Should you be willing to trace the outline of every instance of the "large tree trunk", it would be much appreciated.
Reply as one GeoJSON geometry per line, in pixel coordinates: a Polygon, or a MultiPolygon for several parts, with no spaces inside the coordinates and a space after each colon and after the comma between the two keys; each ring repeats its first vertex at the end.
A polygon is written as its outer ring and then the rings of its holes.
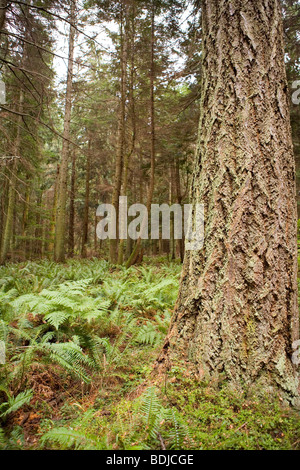
{"type": "Polygon", "coordinates": [[[198,147],[192,189],[192,203],[205,203],[205,241],[203,250],[186,253],[180,292],[169,334],[160,360],[172,362],[181,357],[195,366],[200,378],[219,380],[222,375],[233,387],[246,390],[279,391],[292,403],[298,395],[298,378],[292,360],[292,343],[299,338],[297,299],[297,266],[295,173],[289,114],[283,43],[280,0],[262,0],[243,2],[239,0],[203,0],[203,56],[201,112],[198,147]]]}

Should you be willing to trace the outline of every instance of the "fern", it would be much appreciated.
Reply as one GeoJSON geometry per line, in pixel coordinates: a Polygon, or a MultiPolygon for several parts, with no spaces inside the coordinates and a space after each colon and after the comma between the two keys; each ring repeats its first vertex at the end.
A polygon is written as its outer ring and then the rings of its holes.
{"type": "Polygon", "coordinates": [[[0,450],[5,450],[7,446],[7,440],[3,429],[0,426],[0,450]]]}
{"type": "Polygon", "coordinates": [[[45,318],[46,321],[57,330],[72,316],[69,312],[57,310],[53,312],[46,315],[45,318]]]}
{"type": "Polygon", "coordinates": [[[79,318],[86,319],[89,323],[93,320],[101,318],[107,312],[110,302],[104,300],[98,297],[94,298],[85,294],[91,280],[86,279],[72,283],[68,282],[60,286],[58,290],[54,291],[50,290],[44,290],[38,295],[32,294],[21,296],[12,303],[13,308],[15,308],[18,314],[24,314],[28,311],[36,315],[43,315],[46,321],[57,330],[69,320],[79,318]]]}
{"type": "Polygon", "coordinates": [[[139,331],[136,337],[136,341],[142,344],[147,344],[153,346],[157,346],[161,342],[162,342],[167,333],[170,322],[170,314],[167,312],[165,312],[165,318],[163,319],[157,315],[154,317],[153,321],[148,321],[143,325],[139,329],[139,331]]]}
{"type": "Polygon", "coordinates": [[[148,434],[147,441],[149,440],[160,444],[160,437],[164,436],[164,442],[168,443],[168,448],[177,450],[181,450],[184,446],[185,441],[191,439],[188,427],[184,422],[178,412],[175,408],[165,408],[158,397],[158,390],[154,387],[147,389],[142,399],[141,405],[137,413],[142,415],[142,419],[146,426],[146,429],[148,434]]]}
{"type": "Polygon", "coordinates": [[[25,440],[23,431],[21,427],[18,426],[13,428],[11,432],[7,435],[5,435],[4,430],[0,428],[0,450],[20,450],[24,449],[25,444],[25,440]]]}
{"type": "Polygon", "coordinates": [[[51,430],[44,435],[41,440],[41,444],[44,446],[50,443],[54,444],[62,449],[87,450],[101,450],[104,448],[99,441],[96,436],[91,436],[81,432],[76,431],[72,429],[62,427],[60,428],[55,428],[51,430]]]}
{"type": "Polygon", "coordinates": [[[141,406],[140,410],[143,416],[143,419],[146,425],[148,433],[151,438],[156,439],[159,431],[160,422],[162,418],[163,412],[163,408],[159,399],[157,395],[157,389],[154,387],[150,387],[146,392],[142,400],[141,406]]]}
{"type": "Polygon", "coordinates": [[[47,343],[40,345],[36,345],[36,350],[41,352],[45,354],[45,358],[51,362],[54,362],[58,364],[65,370],[75,375],[80,379],[86,383],[90,383],[91,379],[85,370],[84,366],[88,366],[93,367],[93,363],[88,357],[84,355],[81,348],[75,343],[70,342],[66,343],[51,344],[47,343]]]}
{"type": "Polygon", "coordinates": [[[27,404],[31,401],[33,394],[31,390],[27,391],[26,391],[19,394],[15,397],[8,396],[8,402],[2,403],[0,406],[0,418],[5,419],[10,414],[16,411],[21,408],[26,404],[27,404]]]}
{"type": "Polygon", "coordinates": [[[136,338],[136,341],[142,344],[147,344],[153,346],[158,344],[161,339],[161,336],[156,327],[152,322],[147,322],[146,324],[141,327],[136,338]]]}
{"type": "Polygon", "coordinates": [[[170,448],[176,450],[180,450],[184,448],[185,441],[191,441],[190,431],[187,425],[183,421],[181,417],[176,409],[173,408],[165,411],[165,417],[166,421],[170,421],[171,426],[166,438],[170,441],[170,448]]]}
{"type": "MultiPolygon", "coordinates": [[[[159,268],[155,267],[124,268],[116,269],[107,277],[108,263],[97,260],[72,260],[63,266],[47,261],[0,267],[0,340],[7,344],[7,362],[1,369],[3,380],[2,395],[6,397],[0,411],[3,420],[24,404],[29,403],[30,397],[24,390],[30,387],[33,378],[31,371],[45,367],[50,371],[49,364],[56,364],[60,376],[67,374],[82,382],[89,383],[97,370],[104,387],[106,379],[128,380],[128,367],[133,363],[138,352],[137,344],[146,344],[149,349],[158,346],[168,330],[171,310],[178,292],[178,270],[172,272],[169,264],[159,268]]],[[[130,421],[129,430],[127,420],[115,439],[122,448],[130,448],[135,440],[136,425],[146,430],[145,441],[137,447],[160,447],[160,435],[169,446],[180,444],[180,425],[176,429],[174,416],[169,415],[160,401],[156,389],[149,389],[142,398],[136,414],[130,421]]],[[[65,448],[92,449],[107,448],[107,444],[99,443],[95,437],[76,426],[72,428],[53,429],[45,438],[44,443],[65,448]]],[[[17,446],[15,439],[6,432],[6,446],[17,446]]],[[[125,382],[124,388],[132,386],[125,382]]],[[[16,428],[15,437],[19,434],[16,428]]]]}

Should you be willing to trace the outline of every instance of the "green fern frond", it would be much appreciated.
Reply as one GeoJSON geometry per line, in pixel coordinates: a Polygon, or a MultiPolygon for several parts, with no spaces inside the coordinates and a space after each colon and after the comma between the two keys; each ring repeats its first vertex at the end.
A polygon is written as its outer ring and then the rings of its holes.
{"type": "Polygon", "coordinates": [[[157,391],[156,387],[150,387],[145,393],[142,400],[141,405],[140,412],[144,415],[144,419],[146,424],[149,428],[153,427],[153,426],[160,414],[162,409],[161,403],[157,395],[157,391]]]}
{"type": "Polygon", "coordinates": [[[26,391],[19,394],[15,397],[8,397],[8,402],[1,405],[0,406],[0,416],[3,420],[4,419],[10,414],[16,411],[21,408],[26,404],[28,404],[31,400],[33,396],[33,394],[32,390],[28,390],[30,391],[26,391]]]}
{"type": "Polygon", "coordinates": [[[41,440],[42,445],[47,445],[48,442],[54,444],[62,449],[87,450],[98,450],[103,449],[96,437],[89,436],[84,433],[76,431],[72,429],[65,428],[55,428],[51,430],[44,435],[41,440]]]}
{"type": "Polygon", "coordinates": [[[183,422],[182,418],[176,409],[173,408],[166,410],[165,419],[170,421],[171,425],[171,428],[169,432],[167,437],[170,442],[170,447],[176,450],[180,450],[184,448],[185,441],[191,441],[191,437],[189,429],[187,425],[183,422]]]}
{"type": "Polygon", "coordinates": [[[55,311],[45,316],[45,320],[52,326],[57,330],[69,319],[71,315],[69,312],[63,311],[55,311]]]}
{"type": "Polygon", "coordinates": [[[74,374],[86,383],[90,383],[91,379],[87,374],[83,366],[88,366],[92,367],[93,365],[91,361],[88,357],[84,355],[81,349],[77,344],[69,342],[70,343],[64,343],[52,344],[48,346],[49,355],[49,359],[59,364],[66,370],[74,374]]]}

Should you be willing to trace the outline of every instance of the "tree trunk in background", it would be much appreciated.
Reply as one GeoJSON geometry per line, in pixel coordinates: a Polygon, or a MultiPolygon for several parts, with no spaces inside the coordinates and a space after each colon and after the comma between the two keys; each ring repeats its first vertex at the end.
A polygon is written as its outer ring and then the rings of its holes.
{"type": "Polygon", "coordinates": [[[37,257],[41,257],[42,251],[42,236],[43,230],[42,226],[43,222],[42,218],[43,202],[43,196],[42,191],[39,191],[38,194],[36,204],[36,208],[37,212],[36,217],[36,226],[34,235],[35,239],[34,249],[34,253],[37,257]]]}
{"type": "MultiPolygon", "coordinates": [[[[127,23],[127,30],[126,37],[130,46],[130,71],[129,100],[131,127],[131,138],[130,147],[125,156],[123,174],[122,195],[127,197],[128,189],[128,174],[130,162],[133,155],[135,151],[136,139],[136,127],[135,104],[134,85],[135,87],[135,7],[133,2],[130,9],[130,34],[128,30],[129,26],[127,23]],[[129,33],[130,35],[130,43],[129,40],[129,33]]],[[[122,265],[124,260],[124,246],[125,240],[121,239],[119,245],[118,264],[122,265]]]]}
{"type": "Polygon", "coordinates": [[[10,248],[14,216],[15,205],[16,191],[16,185],[17,177],[16,179],[17,163],[17,159],[14,159],[11,168],[10,180],[9,184],[8,197],[8,203],[3,234],[2,240],[0,260],[0,266],[6,262],[8,253],[10,248]]]}
{"type": "Polygon", "coordinates": [[[22,222],[22,251],[23,249],[25,260],[28,250],[28,244],[29,246],[28,240],[26,240],[29,212],[30,203],[31,189],[31,184],[28,176],[27,175],[26,184],[26,191],[24,203],[22,222]]]}
{"type": "MultiPolygon", "coordinates": [[[[177,204],[181,205],[182,207],[182,200],[183,200],[181,191],[180,170],[179,162],[177,160],[175,163],[175,178],[176,194],[177,204]]],[[[183,264],[184,258],[184,238],[178,240],[178,249],[180,256],[181,261],[183,264]]],[[[182,221],[183,225],[181,226],[184,226],[184,215],[182,221]]]]}
{"type": "Polygon", "coordinates": [[[71,4],[70,21],[71,22],[69,38],[68,74],[67,81],[64,126],[62,155],[61,160],[59,179],[56,215],[55,240],[55,250],[54,257],[56,262],[63,262],[65,258],[65,245],[66,223],[66,203],[67,199],[68,163],[69,150],[70,128],[72,105],[72,90],[73,68],[74,53],[75,33],[75,28],[71,25],[75,24],[76,18],[76,7],[75,0],[71,0],[71,4]]]}
{"type": "MultiPolygon", "coordinates": [[[[150,168],[150,179],[148,191],[147,206],[148,215],[150,216],[151,212],[151,207],[154,193],[155,177],[155,137],[156,139],[155,130],[155,92],[154,88],[155,74],[155,5],[152,1],[151,20],[151,47],[150,86],[150,110],[151,132],[151,145],[150,168]]],[[[142,242],[141,238],[139,238],[131,255],[126,264],[127,269],[132,266],[142,259],[143,255],[143,251],[142,242]]],[[[141,232],[142,234],[146,223],[148,225],[148,219],[144,219],[142,223],[141,232]]]]}
{"type": "Polygon", "coordinates": [[[0,32],[4,29],[5,25],[6,17],[6,9],[8,5],[8,1],[6,0],[0,0],[0,32]]]}
{"type": "MultiPolygon", "coordinates": [[[[174,213],[171,213],[170,226],[170,235],[169,253],[169,257],[170,261],[174,261],[176,258],[176,253],[175,232],[175,222],[174,213]]],[[[170,171],[169,193],[169,200],[170,208],[173,204],[174,184],[175,175],[174,174],[174,163],[173,159],[171,160],[170,171]]]]}
{"type": "MultiPolygon", "coordinates": [[[[7,179],[7,178],[4,179],[2,190],[2,196],[0,199],[1,210],[0,217],[0,246],[2,245],[3,231],[5,220],[6,211],[7,203],[7,195],[9,183],[7,179]]],[[[7,170],[6,172],[7,166],[7,162],[5,162],[5,168],[3,172],[6,176],[7,170]]]]}
{"type": "Polygon", "coordinates": [[[69,257],[73,257],[74,255],[75,243],[74,233],[75,225],[75,195],[76,173],[76,152],[74,148],[72,155],[72,160],[71,181],[70,198],[69,221],[69,232],[68,243],[69,257]]]}
{"type": "Polygon", "coordinates": [[[293,344],[299,337],[297,298],[297,235],[295,191],[295,170],[290,125],[283,43],[281,9],[279,0],[258,0],[254,2],[203,0],[203,57],[200,129],[192,189],[192,202],[205,204],[205,241],[203,250],[186,253],[180,291],[171,328],[160,361],[169,365],[181,359],[195,366],[199,379],[220,380],[220,376],[234,388],[257,392],[280,393],[291,403],[298,401],[298,378],[292,362],[293,344]]]}
{"type": "Polygon", "coordinates": [[[117,148],[116,156],[115,179],[112,200],[112,204],[115,208],[117,220],[117,240],[110,239],[110,262],[114,264],[118,261],[118,231],[119,223],[118,225],[119,213],[119,200],[121,192],[124,154],[125,146],[125,129],[126,107],[126,90],[127,68],[127,33],[126,23],[128,19],[128,4],[124,7],[122,3],[121,8],[121,58],[120,56],[121,64],[121,97],[120,104],[118,125],[117,148]]]}
{"type": "Polygon", "coordinates": [[[54,186],[54,190],[52,206],[51,217],[49,235],[50,243],[49,241],[48,250],[49,254],[53,253],[54,249],[55,233],[56,213],[58,194],[59,175],[60,171],[60,165],[58,164],[57,166],[55,182],[54,186]]]}
{"type": "Polygon", "coordinates": [[[98,256],[99,248],[99,241],[97,235],[97,230],[98,220],[96,211],[95,210],[94,219],[94,256],[96,257],[98,256]]]}
{"type": "Polygon", "coordinates": [[[89,141],[86,164],[86,177],[85,198],[85,202],[83,222],[82,243],[81,255],[83,258],[87,256],[88,230],[89,226],[89,215],[90,193],[90,177],[91,155],[91,141],[89,141]]]}
{"type": "Polygon", "coordinates": [[[8,201],[6,214],[5,221],[2,238],[0,258],[0,265],[5,264],[10,247],[10,246],[13,229],[14,216],[16,200],[17,168],[18,170],[18,158],[20,155],[21,130],[22,115],[24,100],[24,93],[22,89],[20,93],[18,113],[17,122],[17,127],[15,143],[13,149],[13,160],[9,174],[9,178],[8,201]]]}

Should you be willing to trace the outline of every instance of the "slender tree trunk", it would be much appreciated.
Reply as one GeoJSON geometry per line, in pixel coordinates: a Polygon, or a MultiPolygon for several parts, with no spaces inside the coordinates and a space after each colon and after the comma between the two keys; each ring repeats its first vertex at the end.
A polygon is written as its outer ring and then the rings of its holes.
{"type": "Polygon", "coordinates": [[[0,35],[1,37],[1,32],[4,28],[5,27],[6,15],[6,10],[8,5],[8,1],[6,0],[0,0],[0,35]]]}
{"type": "Polygon", "coordinates": [[[34,253],[39,257],[41,257],[42,249],[42,239],[41,241],[43,229],[42,228],[42,215],[43,199],[43,195],[41,191],[40,190],[37,197],[36,206],[37,211],[36,218],[36,226],[34,235],[35,237],[34,253]]]}
{"type": "Polygon", "coordinates": [[[3,235],[2,240],[1,252],[0,261],[0,266],[6,262],[8,253],[9,252],[12,234],[14,215],[15,208],[16,188],[16,181],[17,161],[18,160],[14,159],[11,169],[8,196],[8,203],[6,216],[5,221],[5,226],[3,235]]]}
{"type": "Polygon", "coordinates": [[[1,248],[0,259],[0,266],[6,262],[10,246],[13,229],[14,216],[16,200],[17,171],[18,167],[18,158],[20,153],[21,133],[20,133],[24,100],[24,94],[23,90],[20,91],[19,106],[19,110],[18,108],[19,115],[17,119],[17,133],[14,145],[13,152],[13,160],[9,174],[9,179],[8,202],[4,228],[3,232],[1,248]]]}
{"type": "Polygon", "coordinates": [[[202,0],[203,54],[201,113],[199,138],[192,189],[192,202],[204,204],[206,213],[204,250],[186,253],[180,292],[171,327],[160,361],[168,359],[168,363],[183,359],[195,367],[199,379],[220,380],[220,376],[236,389],[270,393],[278,391],[292,403],[297,402],[299,381],[292,359],[293,344],[299,337],[297,298],[297,233],[295,191],[295,170],[289,116],[283,42],[281,8],[279,0],[258,0],[254,2],[202,0]]]}
{"type": "Polygon", "coordinates": [[[48,247],[49,254],[53,253],[54,249],[55,233],[56,213],[57,205],[58,193],[59,177],[60,169],[60,165],[58,164],[57,166],[55,182],[54,186],[54,190],[52,206],[51,217],[50,226],[49,237],[50,241],[48,247]]]}
{"type": "MultiPolygon", "coordinates": [[[[131,52],[130,65],[130,86],[129,97],[130,105],[131,131],[131,138],[130,147],[128,151],[125,156],[123,174],[122,195],[127,197],[128,187],[128,174],[130,162],[133,155],[135,151],[136,139],[136,127],[135,104],[134,88],[135,82],[135,7],[133,2],[131,9],[131,20],[130,43],[131,52]]],[[[121,239],[119,245],[118,264],[122,265],[124,258],[124,244],[125,240],[121,239]]],[[[126,38],[128,39],[129,34],[127,31],[126,38]]]]}
{"type": "MultiPolygon", "coordinates": [[[[4,228],[6,211],[7,205],[7,195],[9,183],[7,177],[6,177],[5,178],[2,185],[2,192],[0,202],[1,206],[0,227],[0,247],[2,244],[3,232],[4,228]]],[[[3,173],[6,176],[7,173],[7,162],[5,162],[5,165],[3,173]]]]}
{"type": "Polygon", "coordinates": [[[22,239],[23,237],[22,244],[22,248],[24,252],[24,256],[26,260],[28,249],[28,241],[26,240],[27,232],[28,220],[29,212],[29,208],[31,192],[31,185],[29,179],[29,177],[27,177],[26,182],[27,186],[26,187],[26,191],[24,205],[22,223],[22,239]]]}
{"type": "MultiPolygon", "coordinates": [[[[176,192],[177,204],[178,204],[182,206],[182,200],[183,200],[181,191],[180,170],[179,162],[177,160],[175,163],[175,180],[176,192]]],[[[178,240],[178,249],[181,261],[183,264],[184,258],[184,236],[182,239],[178,240]]],[[[181,226],[184,226],[184,215],[182,221],[183,225],[181,226]]]]}
{"type": "MultiPolygon", "coordinates": [[[[175,232],[175,218],[174,213],[171,214],[170,227],[170,238],[169,255],[170,261],[174,261],[176,258],[176,253],[175,232]]],[[[174,183],[174,162],[172,159],[171,163],[170,170],[169,195],[169,203],[171,207],[173,205],[174,183]]]]}
{"type": "Polygon", "coordinates": [[[97,230],[98,220],[96,211],[95,210],[94,221],[94,256],[97,256],[98,254],[99,242],[98,244],[97,230]]]}
{"type": "MultiPolygon", "coordinates": [[[[150,81],[150,110],[151,132],[151,136],[150,179],[148,191],[147,206],[147,210],[149,215],[151,212],[151,207],[153,198],[155,181],[155,147],[156,143],[155,138],[156,138],[155,131],[155,87],[154,89],[155,81],[155,5],[152,1],[151,18],[151,52],[150,81]]],[[[126,264],[127,269],[139,261],[140,261],[143,255],[142,244],[141,238],[139,238],[131,255],[126,264]]],[[[141,232],[142,234],[147,223],[148,225],[148,220],[146,217],[142,223],[141,232]]]]}
{"type": "Polygon", "coordinates": [[[76,152],[74,148],[72,155],[72,161],[71,180],[70,199],[69,222],[69,236],[68,243],[69,253],[69,257],[73,257],[74,256],[75,244],[74,232],[75,228],[75,194],[76,188],[75,190],[76,180],[76,152]]]}
{"type": "Polygon", "coordinates": [[[72,0],[71,3],[70,22],[71,22],[69,38],[69,50],[68,71],[66,95],[63,142],[59,179],[56,218],[55,243],[55,250],[54,257],[56,262],[63,262],[65,258],[65,245],[66,223],[66,203],[67,199],[68,165],[69,149],[70,129],[72,106],[72,89],[73,69],[75,34],[75,29],[73,26],[76,20],[76,1],[72,0]]]}
{"type": "Polygon", "coordinates": [[[91,141],[89,141],[89,146],[87,154],[86,169],[86,177],[85,200],[84,214],[83,223],[82,246],[81,255],[83,258],[87,256],[87,248],[88,238],[89,216],[90,193],[90,178],[91,156],[91,141]]]}
{"type": "MultiPolygon", "coordinates": [[[[128,19],[128,4],[124,7],[121,3],[121,83],[121,95],[118,125],[117,150],[116,155],[115,181],[112,199],[112,204],[115,208],[117,220],[117,235],[119,226],[118,222],[119,216],[119,200],[121,192],[125,144],[125,129],[126,107],[126,93],[127,71],[127,33],[126,23],[128,19]]],[[[118,234],[116,240],[110,239],[110,260],[114,265],[118,260],[118,234]]]]}

